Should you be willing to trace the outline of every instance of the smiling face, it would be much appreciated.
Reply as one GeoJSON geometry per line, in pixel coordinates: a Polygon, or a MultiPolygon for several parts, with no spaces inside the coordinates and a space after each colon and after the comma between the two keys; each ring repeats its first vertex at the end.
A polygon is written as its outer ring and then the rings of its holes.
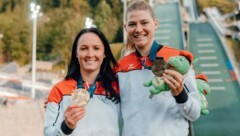
{"type": "Polygon", "coordinates": [[[127,35],[129,39],[135,46],[138,50],[149,50],[152,44],[154,39],[154,35],[155,29],[156,29],[158,24],[157,20],[154,20],[149,10],[134,10],[130,12],[129,11],[126,17],[126,23],[124,26],[127,33],[127,35]]]}
{"type": "Polygon", "coordinates": [[[80,65],[80,71],[85,73],[98,72],[100,71],[101,65],[105,56],[104,51],[104,46],[100,38],[95,34],[91,32],[90,32],[83,34],[79,39],[77,45],[76,56],[80,65]]]}

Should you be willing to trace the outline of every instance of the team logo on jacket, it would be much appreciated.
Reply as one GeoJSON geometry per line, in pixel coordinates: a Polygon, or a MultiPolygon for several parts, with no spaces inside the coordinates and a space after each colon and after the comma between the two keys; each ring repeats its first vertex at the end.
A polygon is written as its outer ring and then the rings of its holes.
{"type": "Polygon", "coordinates": [[[134,69],[134,65],[132,64],[131,63],[128,67],[128,70],[134,69]]]}

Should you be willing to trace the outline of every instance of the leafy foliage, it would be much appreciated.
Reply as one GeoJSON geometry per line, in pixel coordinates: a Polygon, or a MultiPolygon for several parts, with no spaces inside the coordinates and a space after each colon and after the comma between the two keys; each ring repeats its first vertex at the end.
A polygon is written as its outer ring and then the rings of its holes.
{"type": "Polygon", "coordinates": [[[237,3],[233,2],[235,0],[197,0],[198,5],[200,9],[200,11],[204,11],[202,10],[207,7],[212,7],[214,6],[219,8],[222,13],[223,11],[224,15],[225,13],[234,12],[232,11],[236,10],[237,5],[235,4],[237,3]]]}
{"type": "Polygon", "coordinates": [[[94,14],[94,19],[96,23],[96,24],[102,31],[106,36],[110,42],[111,41],[114,40],[114,34],[113,34],[109,32],[115,31],[113,32],[117,32],[117,31],[119,27],[118,21],[116,17],[111,10],[111,8],[105,1],[101,1],[94,11],[95,15],[94,14]],[[106,26],[107,24],[107,28],[106,26]]]}
{"type": "MultiPolygon", "coordinates": [[[[121,42],[120,38],[122,33],[120,32],[122,24],[122,6],[121,0],[86,0],[82,1],[78,0],[35,0],[41,7],[42,16],[38,17],[37,22],[37,59],[40,60],[51,61],[62,66],[67,67],[71,52],[71,47],[74,39],[77,34],[84,26],[86,17],[90,17],[94,19],[94,23],[105,34],[110,42],[121,42]]],[[[30,17],[30,11],[29,4],[32,0],[0,0],[0,32],[3,36],[0,40],[0,58],[3,62],[0,63],[4,63],[12,61],[17,61],[21,66],[31,62],[32,38],[32,21],[30,17]]]]}

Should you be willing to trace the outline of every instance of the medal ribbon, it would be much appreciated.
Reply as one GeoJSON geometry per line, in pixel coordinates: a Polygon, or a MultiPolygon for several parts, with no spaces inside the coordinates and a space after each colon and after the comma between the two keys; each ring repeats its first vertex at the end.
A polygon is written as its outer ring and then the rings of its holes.
{"type": "MultiPolygon", "coordinates": [[[[96,89],[96,82],[99,77],[99,75],[98,75],[94,82],[88,89],[89,90],[87,90],[90,95],[90,98],[92,98],[94,93],[96,89]]],[[[84,88],[83,83],[82,76],[80,75],[78,80],[77,83],[77,88],[81,88],[85,89],[85,86],[84,88]]]]}
{"type": "Polygon", "coordinates": [[[156,58],[157,53],[162,47],[163,46],[159,44],[155,41],[154,41],[151,48],[149,58],[152,63],[156,58]]]}
{"type": "MultiPolygon", "coordinates": [[[[152,62],[156,59],[156,55],[158,51],[162,48],[162,45],[159,44],[155,41],[153,41],[153,44],[152,44],[149,56],[150,61],[152,62]]],[[[146,60],[142,60],[140,59],[141,55],[138,51],[136,51],[136,55],[138,58],[142,66],[147,69],[151,69],[151,66],[147,66],[146,64],[146,60]]]]}

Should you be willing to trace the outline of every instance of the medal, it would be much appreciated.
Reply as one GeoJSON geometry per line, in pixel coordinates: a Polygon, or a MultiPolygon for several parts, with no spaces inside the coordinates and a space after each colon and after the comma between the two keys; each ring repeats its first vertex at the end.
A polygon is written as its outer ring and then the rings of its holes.
{"type": "Polygon", "coordinates": [[[75,89],[72,93],[71,98],[72,104],[76,104],[80,106],[86,105],[88,102],[90,98],[90,96],[87,90],[80,88],[79,89],[75,89]]]}
{"type": "Polygon", "coordinates": [[[163,72],[164,72],[164,71],[168,66],[167,62],[165,61],[164,60],[161,56],[160,58],[157,58],[153,61],[151,71],[152,69],[153,74],[156,76],[161,77],[163,72]]]}

